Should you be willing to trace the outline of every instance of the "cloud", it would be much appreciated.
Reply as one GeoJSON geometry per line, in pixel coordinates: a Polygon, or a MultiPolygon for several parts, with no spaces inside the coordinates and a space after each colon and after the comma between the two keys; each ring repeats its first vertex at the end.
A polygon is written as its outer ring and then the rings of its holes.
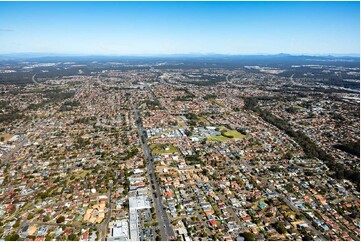
{"type": "Polygon", "coordinates": [[[13,32],[16,30],[10,29],[6,29],[0,28],[0,32],[13,32]]]}

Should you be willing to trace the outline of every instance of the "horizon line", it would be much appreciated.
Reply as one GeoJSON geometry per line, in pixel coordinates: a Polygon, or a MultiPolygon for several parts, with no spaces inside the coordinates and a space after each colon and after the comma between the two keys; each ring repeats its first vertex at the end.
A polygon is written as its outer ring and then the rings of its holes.
{"type": "Polygon", "coordinates": [[[210,56],[214,55],[225,56],[275,56],[279,55],[300,56],[321,56],[328,57],[326,56],[339,57],[360,57],[360,53],[287,53],[283,52],[277,53],[211,53],[213,52],[205,53],[199,52],[177,53],[170,53],[164,54],[158,53],[144,54],[146,53],[140,54],[125,54],[93,53],[67,53],[45,52],[15,52],[1,53],[0,51],[0,56],[31,55],[40,55],[37,57],[47,57],[47,56],[51,57],[60,56],[64,57],[69,56],[74,56],[85,57],[89,56],[114,57],[151,57],[174,56],[210,56]]]}

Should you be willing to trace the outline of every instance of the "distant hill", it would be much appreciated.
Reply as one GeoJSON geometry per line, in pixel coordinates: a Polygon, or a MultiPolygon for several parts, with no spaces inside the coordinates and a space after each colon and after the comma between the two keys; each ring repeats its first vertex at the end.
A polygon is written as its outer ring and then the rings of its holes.
{"type": "Polygon", "coordinates": [[[137,55],[132,56],[106,55],[74,55],[58,54],[36,53],[20,53],[18,54],[6,54],[0,55],[0,62],[15,62],[19,61],[42,62],[65,62],[69,61],[82,62],[88,62],[97,61],[102,62],[119,61],[123,61],[131,63],[148,63],[160,61],[169,64],[182,63],[192,65],[196,64],[196,66],[203,63],[225,66],[233,68],[242,65],[263,65],[280,64],[284,65],[307,64],[325,64],[329,65],[334,64],[346,64],[349,66],[357,67],[360,61],[360,57],[350,56],[338,56],[306,55],[294,55],[282,53],[273,55],[235,55],[213,54],[199,54],[195,53],[189,54],[159,55],[147,55],[143,56],[137,55]]]}

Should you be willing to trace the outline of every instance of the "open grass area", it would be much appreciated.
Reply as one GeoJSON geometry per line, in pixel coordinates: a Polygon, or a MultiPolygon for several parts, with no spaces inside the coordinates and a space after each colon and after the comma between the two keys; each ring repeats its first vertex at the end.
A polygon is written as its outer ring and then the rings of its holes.
{"type": "Polygon", "coordinates": [[[186,125],[187,124],[183,121],[178,121],[178,126],[181,127],[185,127],[186,125]]]}
{"type": "Polygon", "coordinates": [[[27,210],[35,206],[34,205],[32,202],[27,202],[22,208],[22,209],[27,210]]]}
{"type": "Polygon", "coordinates": [[[177,147],[171,144],[152,144],[149,146],[152,151],[152,154],[168,154],[177,152],[177,147]]]}
{"type": "Polygon", "coordinates": [[[222,133],[222,135],[215,136],[211,136],[206,139],[209,141],[227,141],[231,139],[242,139],[246,137],[246,136],[240,133],[236,130],[230,130],[225,127],[226,126],[222,126],[221,125],[220,130],[222,133]]]}
{"type": "Polygon", "coordinates": [[[228,129],[224,126],[220,126],[219,129],[222,133],[222,131],[227,131],[228,129]]]}
{"type": "Polygon", "coordinates": [[[211,136],[206,139],[209,141],[227,141],[231,139],[232,138],[230,138],[220,135],[216,136],[211,136]]]}
{"type": "Polygon", "coordinates": [[[91,170],[86,170],[79,172],[75,174],[75,178],[80,178],[80,179],[84,178],[87,174],[91,172],[91,170]]]}
{"type": "Polygon", "coordinates": [[[201,116],[198,116],[199,121],[202,122],[206,125],[210,125],[209,121],[205,118],[201,116]]]}
{"type": "Polygon", "coordinates": [[[228,136],[232,136],[237,139],[242,139],[246,137],[246,136],[242,134],[235,130],[228,130],[224,133],[228,136]]]}
{"type": "MultiPolygon", "coordinates": [[[[67,179],[66,183],[68,184],[72,182],[78,178],[79,179],[83,179],[87,174],[91,172],[91,170],[84,170],[76,173],[74,173],[67,177],[67,179]]],[[[56,190],[54,189],[51,191],[53,192],[56,190]]]]}
{"type": "Polygon", "coordinates": [[[213,103],[222,107],[224,107],[224,104],[223,104],[215,99],[212,98],[208,100],[213,103]]]}
{"type": "Polygon", "coordinates": [[[303,109],[304,108],[298,105],[293,105],[292,108],[299,110],[303,109]]]}

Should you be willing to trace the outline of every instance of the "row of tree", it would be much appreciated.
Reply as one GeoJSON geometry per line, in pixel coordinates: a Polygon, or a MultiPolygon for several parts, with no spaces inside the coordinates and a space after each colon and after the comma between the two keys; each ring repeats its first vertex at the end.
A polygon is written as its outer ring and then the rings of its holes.
{"type": "Polygon", "coordinates": [[[16,112],[12,112],[14,113],[0,114],[0,123],[9,123],[18,119],[20,119],[24,118],[24,115],[22,113],[16,112]]]}
{"type": "Polygon", "coordinates": [[[359,157],[360,155],[360,140],[356,141],[358,142],[351,142],[342,144],[338,144],[334,145],[335,148],[339,149],[348,153],[359,157]]]}
{"type": "Polygon", "coordinates": [[[359,170],[352,170],[347,167],[343,164],[336,162],[332,156],[328,154],[311,140],[309,137],[302,132],[293,130],[290,124],[286,121],[277,117],[267,110],[262,109],[258,106],[258,102],[257,98],[253,97],[246,97],[244,100],[244,108],[256,112],[263,119],[267,122],[275,126],[279,129],[284,131],[287,135],[291,137],[302,147],[305,154],[306,158],[317,158],[321,160],[325,161],[329,169],[334,172],[334,177],[338,179],[343,179],[345,178],[352,181],[359,187],[360,179],[360,174],[359,170]]]}

